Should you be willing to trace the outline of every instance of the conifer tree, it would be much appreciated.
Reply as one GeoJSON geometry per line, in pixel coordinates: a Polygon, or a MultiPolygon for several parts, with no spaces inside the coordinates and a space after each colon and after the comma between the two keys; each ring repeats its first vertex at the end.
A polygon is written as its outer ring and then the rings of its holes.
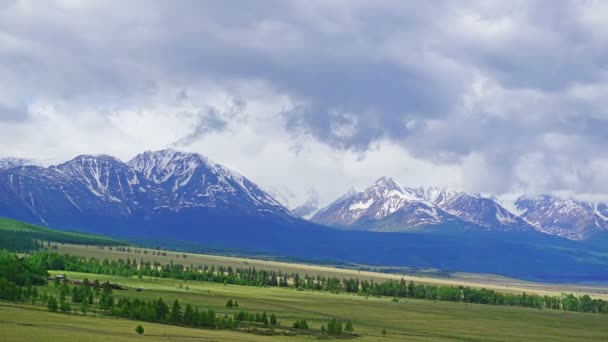
{"type": "Polygon", "coordinates": [[[176,298],[175,300],[172,307],[170,315],[170,321],[174,323],[180,323],[181,321],[181,305],[180,305],[178,300],[176,298]]]}
{"type": "Polygon", "coordinates": [[[354,331],[353,326],[351,322],[352,321],[348,321],[345,326],[344,330],[347,332],[352,332],[354,331]]]}

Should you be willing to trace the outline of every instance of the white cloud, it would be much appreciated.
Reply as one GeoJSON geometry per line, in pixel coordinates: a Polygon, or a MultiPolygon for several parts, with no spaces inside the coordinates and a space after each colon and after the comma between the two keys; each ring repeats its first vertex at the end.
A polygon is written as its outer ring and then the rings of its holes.
{"type": "Polygon", "coordinates": [[[0,6],[0,154],[61,161],[82,153],[111,154],[125,160],[144,150],[174,146],[202,153],[234,168],[268,188],[291,189],[293,206],[309,198],[312,187],[323,205],[354,185],[361,188],[380,176],[391,175],[404,184],[438,184],[482,192],[565,192],[590,197],[608,194],[604,179],[608,163],[608,76],[605,53],[608,37],[605,21],[608,11],[604,1],[574,3],[535,1],[404,4],[400,2],[343,1],[271,2],[262,4],[197,2],[53,2],[7,1],[0,6]]]}

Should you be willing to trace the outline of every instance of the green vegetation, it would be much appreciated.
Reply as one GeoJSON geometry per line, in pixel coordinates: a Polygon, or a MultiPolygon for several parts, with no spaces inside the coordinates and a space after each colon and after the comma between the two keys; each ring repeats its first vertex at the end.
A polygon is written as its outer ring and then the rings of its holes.
{"type": "MultiPolygon", "coordinates": [[[[288,274],[280,272],[259,270],[254,267],[241,268],[206,266],[193,267],[175,263],[164,265],[131,259],[114,261],[82,258],[56,253],[38,253],[29,259],[39,268],[112,275],[166,278],[193,281],[202,281],[229,284],[256,286],[283,287],[339,293],[343,292],[357,294],[364,296],[384,296],[393,297],[393,302],[397,298],[410,298],[492,305],[527,307],[532,308],[608,314],[608,301],[600,299],[592,299],[589,295],[577,296],[572,294],[553,296],[522,293],[518,294],[506,294],[486,289],[479,289],[467,287],[441,286],[394,280],[387,281],[382,283],[356,279],[339,279],[335,277],[313,277],[296,273],[288,274]]],[[[239,307],[230,298],[224,305],[228,308],[239,307]]]]}
{"type": "Polygon", "coordinates": [[[9,301],[0,302],[0,328],[6,341],[54,340],[125,341],[146,324],[145,339],[149,341],[164,341],[174,339],[197,339],[227,341],[303,340],[356,338],[363,341],[446,341],[455,340],[478,341],[518,341],[541,340],[562,341],[601,340],[608,336],[607,315],[585,313],[606,313],[606,301],[586,295],[542,295],[531,293],[508,293],[464,286],[449,286],[402,280],[375,280],[367,278],[347,277],[316,275],[250,265],[248,260],[239,266],[195,265],[197,256],[171,252],[149,251],[128,246],[98,246],[86,250],[101,253],[96,255],[129,255],[125,259],[85,258],[50,252],[41,252],[20,257],[10,252],[0,250],[0,298],[9,301]],[[167,264],[147,259],[153,253],[167,259],[167,264]]]}
{"type": "Polygon", "coordinates": [[[14,220],[4,218],[0,218],[0,249],[6,249],[14,251],[33,251],[44,247],[40,241],[95,245],[124,245],[124,242],[101,236],[76,232],[62,231],[54,230],[14,220]]]}
{"type": "Polygon", "coordinates": [[[139,326],[138,324],[135,330],[138,335],[142,335],[144,333],[144,329],[142,325],[140,324],[139,326]]]}
{"type": "MultiPolygon", "coordinates": [[[[79,305],[80,311],[85,316],[93,305],[94,311],[107,315],[143,321],[197,328],[226,329],[241,329],[253,327],[256,333],[260,327],[265,335],[288,334],[284,331],[275,331],[278,321],[275,314],[268,315],[265,311],[261,313],[253,313],[242,311],[232,314],[217,315],[213,309],[201,309],[188,303],[184,306],[176,297],[170,307],[162,297],[151,300],[144,300],[127,296],[113,297],[114,289],[123,289],[118,285],[107,281],[102,284],[99,280],[91,282],[86,278],[81,281],[73,281],[71,286],[66,274],[55,277],[54,288],[59,290],[59,300],[45,292],[41,299],[50,312],[73,313],[73,305],[79,305]]],[[[23,301],[31,299],[32,303],[36,302],[38,295],[36,285],[46,284],[47,271],[52,265],[64,270],[66,265],[78,268],[82,266],[81,260],[65,255],[54,253],[38,253],[25,258],[20,258],[15,254],[0,249],[0,286],[2,298],[14,301],[23,301]]],[[[120,269],[116,263],[111,263],[102,263],[112,273],[120,269]]],[[[238,301],[229,299],[225,306],[230,309],[238,307],[238,301]]],[[[335,324],[335,319],[328,324],[335,324]]]]}
{"type": "MultiPolygon", "coordinates": [[[[275,314],[279,322],[283,322],[277,330],[289,328],[295,320],[304,320],[320,336],[320,327],[333,318],[346,322],[351,321],[358,336],[357,341],[379,341],[383,327],[387,330],[384,341],[451,341],[455,340],[476,341],[561,341],[602,340],[608,333],[607,316],[560,311],[472,304],[411,299],[402,299],[398,304],[385,297],[365,297],[346,293],[336,294],[318,291],[300,291],[290,288],[241,286],[145,277],[128,277],[60,271],[50,271],[52,276],[65,274],[71,283],[84,282],[85,278],[98,280],[101,286],[106,282],[122,287],[111,292],[116,304],[121,297],[146,301],[162,298],[170,307],[177,298],[185,313],[185,305],[215,310],[217,316],[234,315],[234,309],[224,308],[228,299],[238,300],[242,311],[275,314]],[[141,293],[135,290],[143,287],[141,293]]],[[[46,340],[127,341],[133,338],[135,324],[142,324],[145,328],[145,339],[151,341],[186,340],[247,341],[311,341],[314,335],[294,330],[295,336],[267,336],[262,332],[271,328],[258,327],[258,332],[245,333],[239,329],[195,329],[173,325],[110,318],[93,305],[87,317],[75,312],[67,315],[48,312],[46,306],[33,306],[25,302],[14,304],[0,301],[0,326],[4,341],[38,341],[43,335],[46,340]]],[[[56,288],[51,281],[50,285],[38,286],[38,293],[59,297],[63,284],[56,288]]]]}
{"type": "Polygon", "coordinates": [[[292,324],[293,328],[298,329],[304,330],[308,330],[309,328],[308,324],[306,320],[302,319],[303,320],[297,320],[292,324]]]}

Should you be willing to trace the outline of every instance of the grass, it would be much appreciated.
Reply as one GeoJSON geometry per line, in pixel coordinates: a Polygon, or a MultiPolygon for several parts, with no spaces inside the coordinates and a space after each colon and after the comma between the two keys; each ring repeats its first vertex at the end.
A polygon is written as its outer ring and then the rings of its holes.
{"type": "Polygon", "coordinates": [[[33,239],[69,243],[105,245],[113,245],[124,244],[124,242],[110,238],[102,236],[84,233],[68,231],[61,231],[47,228],[19,221],[5,218],[0,218],[0,237],[4,234],[17,234],[20,238],[27,239],[33,239]]]}
{"type": "Polygon", "coordinates": [[[54,314],[33,306],[8,304],[0,302],[0,329],[2,336],[1,340],[6,342],[29,341],[86,341],[97,342],[142,340],[140,341],[173,341],[177,340],[186,341],[279,341],[280,339],[271,339],[264,337],[236,332],[219,330],[203,330],[119,319],[109,317],[54,314]],[[140,323],[145,329],[143,336],[138,336],[135,332],[135,328],[140,323]]]}
{"type": "Polygon", "coordinates": [[[361,280],[388,281],[404,279],[408,281],[412,280],[417,283],[440,285],[467,286],[475,288],[486,288],[505,293],[534,293],[542,295],[559,295],[563,293],[574,293],[578,295],[588,294],[595,298],[608,299],[608,291],[607,287],[578,285],[536,283],[489,275],[457,274],[449,278],[443,278],[394,274],[339,268],[309,264],[293,263],[201,254],[171,252],[166,250],[166,255],[152,255],[153,251],[158,254],[156,250],[130,247],[130,252],[120,251],[115,248],[111,250],[106,247],[102,249],[97,246],[88,246],[69,244],[57,244],[57,251],[73,255],[103,259],[115,260],[127,258],[167,264],[171,262],[187,265],[218,265],[235,267],[254,267],[260,269],[312,275],[317,275],[341,278],[357,278],[361,280]]]}
{"type": "MultiPolygon", "coordinates": [[[[179,299],[182,304],[188,303],[206,308],[212,308],[220,313],[230,313],[237,310],[256,312],[265,311],[276,314],[283,325],[290,325],[295,319],[305,319],[316,329],[333,317],[352,321],[361,341],[558,341],[605,340],[608,335],[608,316],[546,310],[469,304],[407,299],[396,303],[387,298],[365,297],[347,294],[337,294],[281,288],[266,288],[149,278],[140,279],[67,272],[68,277],[74,279],[106,280],[126,286],[128,290],[114,291],[115,295],[146,299],[161,297],[167,301],[179,299]],[[228,299],[237,300],[241,306],[237,309],[228,309],[223,306],[228,299]],[[135,292],[136,287],[145,288],[142,292],[135,292]],[[381,334],[382,328],[387,330],[386,337],[381,334]]],[[[101,317],[91,318],[34,311],[26,306],[10,309],[15,311],[0,310],[0,331],[22,329],[19,324],[32,324],[49,333],[67,334],[73,329],[79,334],[78,326],[95,328],[83,334],[103,334],[106,328],[117,334],[117,339],[123,335],[135,338],[134,329],[138,322],[101,317]],[[90,319],[90,324],[83,324],[90,319]]],[[[183,339],[191,339],[185,336],[196,336],[202,340],[293,340],[310,340],[311,336],[285,337],[267,337],[229,331],[190,329],[142,323],[147,330],[151,326],[152,340],[163,338],[162,334],[178,336],[183,339]]],[[[50,285],[40,290],[54,293],[59,291],[50,285]]],[[[62,340],[60,335],[55,340],[62,340]]]]}
{"type": "MultiPolygon", "coordinates": [[[[191,304],[205,309],[212,308],[219,314],[230,314],[239,310],[274,313],[283,326],[290,326],[295,320],[306,319],[312,328],[317,329],[334,317],[344,321],[352,321],[359,341],[603,341],[608,337],[608,315],[522,308],[409,299],[402,299],[397,302],[385,297],[365,297],[357,295],[270,287],[254,287],[147,277],[139,278],[56,271],[50,271],[51,275],[66,273],[69,279],[80,280],[84,279],[106,281],[122,285],[126,289],[113,291],[115,297],[125,296],[147,300],[161,297],[169,303],[178,298],[182,305],[191,304]],[[239,309],[228,309],[224,305],[228,299],[239,301],[239,309]],[[384,328],[388,334],[381,334],[384,328]]],[[[43,306],[0,302],[0,328],[2,341],[36,341],[41,340],[64,341],[75,340],[98,341],[130,341],[138,339],[150,341],[185,340],[200,341],[313,341],[316,337],[303,335],[293,337],[256,335],[239,331],[223,330],[197,329],[107,317],[100,313],[92,315],[50,313],[43,306]],[[141,323],[145,329],[143,336],[138,336],[134,328],[141,323]]],[[[59,252],[90,257],[117,259],[142,259],[167,263],[171,260],[188,265],[209,264],[239,267],[254,266],[258,268],[343,277],[380,280],[402,278],[398,275],[331,268],[331,267],[196,254],[188,254],[168,252],[166,256],[152,255],[152,251],[131,247],[129,252],[95,246],[91,247],[67,244],[56,244],[59,252]]],[[[417,282],[463,282],[483,287],[482,278],[470,275],[460,280],[412,277],[417,282]]],[[[50,284],[38,287],[38,292],[59,296],[59,289],[50,284]]],[[[539,291],[558,291],[542,284],[518,283],[522,286],[530,286],[539,291]]],[[[79,305],[73,305],[75,311],[79,305]]]]}

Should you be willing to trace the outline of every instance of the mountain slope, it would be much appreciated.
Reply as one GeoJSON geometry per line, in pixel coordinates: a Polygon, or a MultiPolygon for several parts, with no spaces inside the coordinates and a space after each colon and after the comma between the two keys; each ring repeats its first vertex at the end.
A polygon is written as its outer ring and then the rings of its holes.
{"type": "Polygon", "coordinates": [[[384,231],[401,230],[414,224],[423,231],[393,233],[387,232],[347,231],[327,228],[297,218],[251,181],[199,155],[168,150],[140,154],[127,163],[108,156],[81,156],[54,167],[22,166],[0,171],[0,216],[71,230],[77,230],[125,238],[133,241],[154,240],[155,245],[162,246],[170,241],[182,241],[195,245],[317,260],[332,260],[377,265],[404,266],[472,272],[490,273],[544,280],[605,280],[608,273],[608,261],[602,246],[590,246],[536,232],[512,231],[508,233],[487,229],[454,216],[434,203],[419,196],[411,189],[403,187],[388,178],[381,179],[366,191],[348,194],[335,202],[334,206],[321,211],[314,217],[326,217],[334,222],[350,224],[351,230],[370,228],[384,231]]]}
{"type": "Polygon", "coordinates": [[[331,226],[338,227],[367,230],[392,231],[398,231],[421,225],[437,224],[449,219],[449,215],[433,204],[419,197],[409,189],[403,187],[390,178],[384,177],[379,179],[370,187],[363,191],[345,195],[327,207],[318,211],[310,220],[314,222],[331,226]],[[399,220],[390,220],[398,216],[399,220]],[[391,221],[389,225],[384,220],[391,221]]]}
{"type": "Polygon", "coordinates": [[[181,152],[174,150],[162,150],[162,151],[142,153],[127,163],[133,170],[138,172],[147,180],[155,184],[152,188],[157,198],[156,204],[158,208],[166,208],[172,210],[179,210],[184,207],[198,206],[232,208],[238,207],[238,209],[250,212],[267,212],[292,216],[293,214],[251,181],[239,174],[198,154],[181,152]]]}
{"type": "Polygon", "coordinates": [[[157,222],[166,222],[166,216],[184,212],[197,212],[191,220],[201,222],[209,221],[211,217],[226,215],[283,220],[294,219],[293,214],[246,178],[198,154],[178,152],[172,149],[154,152],[147,152],[137,156],[127,164],[111,156],[79,156],[65,163],[47,168],[32,166],[12,168],[0,172],[0,215],[51,226],[60,226],[69,229],[95,229],[100,232],[119,234],[126,230],[134,234],[145,226],[151,229],[159,228],[157,222]]]}
{"type": "Polygon", "coordinates": [[[403,187],[388,177],[383,177],[375,182],[372,186],[360,192],[350,192],[319,211],[310,220],[320,224],[355,230],[386,231],[395,231],[440,229],[455,230],[486,230],[508,232],[520,231],[524,232],[537,231],[574,240],[582,240],[594,238],[600,235],[608,235],[608,204],[596,203],[560,198],[548,195],[533,196],[521,196],[514,201],[502,201],[495,197],[436,187],[403,187]]]}
{"type": "Polygon", "coordinates": [[[465,221],[473,223],[486,228],[504,230],[518,229],[527,230],[532,229],[525,221],[502,206],[493,198],[483,196],[478,194],[474,194],[448,189],[444,189],[433,187],[420,187],[414,189],[414,193],[423,198],[433,203],[448,213],[465,221]]]}
{"type": "Polygon", "coordinates": [[[31,160],[19,158],[0,158],[0,171],[3,170],[16,167],[28,165],[33,165],[36,163],[31,160]]]}
{"type": "Polygon", "coordinates": [[[400,231],[434,227],[444,229],[449,226],[461,229],[481,229],[499,231],[521,230],[526,231],[531,229],[530,225],[498,204],[494,199],[458,191],[433,187],[422,187],[414,188],[402,186],[390,178],[384,177],[376,181],[371,187],[361,192],[344,196],[327,207],[319,211],[311,220],[318,223],[338,227],[363,230],[386,231],[400,231]]]}
{"type": "Polygon", "coordinates": [[[515,202],[515,206],[521,213],[521,217],[540,231],[550,234],[565,237],[571,239],[580,240],[592,237],[597,233],[608,232],[608,205],[601,203],[592,203],[570,199],[563,199],[547,195],[533,197],[525,196],[519,197],[515,202]]]}
{"type": "Polygon", "coordinates": [[[109,238],[102,236],[76,232],[68,231],[60,231],[5,218],[0,217],[0,248],[18,251],[29,251],[38,248],[36,241],[50,241],[64,243],[68,243],[92,245],[125,245],[126,242],[109,238]]]}
{"type": "Polygon", "coordinates": [[[299,206],[292,209],[291,210],[294,214],[301,218],[308,219],[312,217],[318,210],[318,205],[317,201],[312,200],[308,200],[303,204],[299,206]]]}

